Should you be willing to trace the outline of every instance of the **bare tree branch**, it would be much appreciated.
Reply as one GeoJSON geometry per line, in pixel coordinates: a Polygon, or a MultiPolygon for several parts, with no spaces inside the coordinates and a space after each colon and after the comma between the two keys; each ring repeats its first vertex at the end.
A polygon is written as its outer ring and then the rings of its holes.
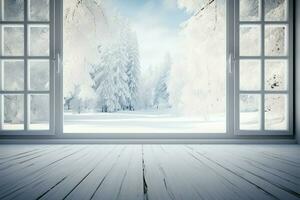
{"type": "Polygon", "coordinates": [[[195,16],[199,15],[199,14],[214,2],[216,0],[209,0],[209,2],[199,9],[194,15],[195,16]]]}

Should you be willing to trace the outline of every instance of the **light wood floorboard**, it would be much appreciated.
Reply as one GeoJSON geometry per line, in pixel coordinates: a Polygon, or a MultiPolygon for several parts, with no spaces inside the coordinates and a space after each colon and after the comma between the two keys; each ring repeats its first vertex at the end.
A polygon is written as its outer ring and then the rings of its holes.
{"type": "Polygon", "coordinates": [[[0,199],[18,199],[22,200],[41,199],[50,199],[58,200],[62,199],[75,200],[95,199],[106,200],[114,199],[133,200],[137,199],[158,200],[187,200],[216,199],[244,200],[269,199],[300,199],[300,145],[294,145],[0,145],[0,199]]]}

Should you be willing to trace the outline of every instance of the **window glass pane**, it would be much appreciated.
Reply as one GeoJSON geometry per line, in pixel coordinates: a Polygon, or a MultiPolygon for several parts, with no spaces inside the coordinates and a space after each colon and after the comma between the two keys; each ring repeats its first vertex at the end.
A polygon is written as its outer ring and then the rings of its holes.
{"type": "Polygon", "coordinates": [[[240,97],[240,130],[260,130],[261,128],[261,95],[257,94],[241,94],[240,97]]]}
{"type": "Polygon", "coordinates": [[[259,21],[261,18],[261,1],[259,0],[241,0],[239,1],[240,5],[240,20],[243,21],[259,21]]]}
{"type": "Polygon", "coordinates": [[[265,90],[287,90],[288,82],[288,64],[287,60],[266,60],[265,63],[265,90]]]}
{"type": "Polygon", "coordinates": [[[289,0],[265,0],[265,20],[268,21],[283,21],[287,20],[287,15],[288,17],[287,10],[287,1],[289,0]]]}
{"type": "Polygon", "coordinates": [[[240,60],[240,90],[260,90],[261,88],[261,61],[259,60],[240,60]]]}
{"type": "Polygon", "coordinates": [[[288,128],[288,110],[287,95],[283,94],[266,94],[265,97],[265,129],[268,130],[287,130],[288,128]]]}
{"type": "Polygon", "coordinates": [[[3,129],[6,130],[20,130],[24,129],[24,96],[22,95],[2,95],[4,103],[3,102],[4,107],[3,112],[4,120],[3,129]]]}
{"type": "Polygon", "coordinates": [[[15,25],[3,25],[2,28],[2,33],[3,35],[1,43],[2,43],[2,51],[4,56],[23,56],[24,54],[24,28],[23,26],[15,25]]]}
{"type": "Polygon", "coordinates": [[[240,56],[260,56],[261,54],[261,26],[259,25],[240,25],[240,56]]]}
{"type": "Polygon", "coordinates": [[[3,80],[4,78],[3,85],[3,89],[9,91],[24,90],[24,61],[22,60],[4,60],[2,61],[3,73],[3,80]]]}
{"type": "Polygon", "coordinates": [[[29,20],[32,21],[49,21],[49,0],[30,0],[28,1],[29,5],[29,20]]]}
{"type": "Polygon", "coordinates": [[[286,25],[266,25],[265,28],[265,56],[287,56],[288,52],[288,41],[287,43],[288,37],[288,29],[286,25]]]}
{"type": "Polygon", "coordinates": [[[34,130],[48,130],[49,128],[49,95],[45,94],[38,95],[34,94],[35,95],[30,95],[30,120],[29,129],[34,130]]]}
{"type": "Polygon", "coordinates": [[[24,19],[24,0],[2,0],[3,7],[2,14],[2,20],[7,21],[23,21],[24,19]]]}
{"type": "Polygon", "coordinates": [[[30,72],[29,70],[30,76],[30,90],[35,90],[42,91],[49,90],[49,60],[29,60],[29,66],[30,72]]]}
{"type": "Polygon", "coordinates": [[[32,56],[48,56],[49,54],[49,26],[47,25],[30,25],[29,28],[29,55],[32,56]]]}
{"type": "Polygon", "coordinates": [[[197,0],[190,5],[190,1],[168,1],[160,0],[146,1],[120,0],[107,3],[99,3],[93,0],[78,1],[70,0],[64,0],[63,26],[64,42],[63,48],[64,68],[64,132],[71,133],[196,133],[226,133],[226,0],[205,1],[197,0]]]}

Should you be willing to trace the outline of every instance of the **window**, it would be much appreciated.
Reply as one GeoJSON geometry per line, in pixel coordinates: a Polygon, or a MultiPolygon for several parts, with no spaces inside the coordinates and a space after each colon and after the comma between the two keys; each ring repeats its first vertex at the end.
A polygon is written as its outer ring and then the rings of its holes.
{"type": "Polygon", "coordinates": [[[244,138],[240,135],[273,137],[293,134],[293,0],[242,0],[238,1],[222,0],[160,0],[143,0],[139,1],[121,0],[87,0],[83,1],[67,0],[0,0],[0,135],[47,135],[54,134],[58,137],[153,138],[244,138]]]}
{"type": "Polygon", "coordinates": [[[289,19],[289,0],[283,0],[274,1],[268,0],[241,0],[239,3],[239,17],[237,14],[236,25],[238,28],[236,36],[236,41],[239,45],[239,49],[236,53],[238,59],[236,61],[236,80],[238,80],[238,84],[236,84],[236,115],[239,119],[236,127],[238,134],[287,134],[292,128],[292,115],[290,114],[292,109],[292,71],[293,65],[291,57],[292,53],[292,37],[291,32],[292,24],[289,19]]]}
{"type": "Polygon", "coordinates": [[[51,5],[49,0],[23,0],[17,1],[1,0],[0,33],[1,37],[0,60],[0,75],[1,79],[0,84],[0,130],[9,134],[49,134],[52,132],[51,117],[54,113],[50,111],[50,107],[53,108],[53,99],[53,87],[51,83],[53,82],[53,64],[50,57],[52,53],[51,35],[52,26],[50,14],[50,9],[51,5]]]}

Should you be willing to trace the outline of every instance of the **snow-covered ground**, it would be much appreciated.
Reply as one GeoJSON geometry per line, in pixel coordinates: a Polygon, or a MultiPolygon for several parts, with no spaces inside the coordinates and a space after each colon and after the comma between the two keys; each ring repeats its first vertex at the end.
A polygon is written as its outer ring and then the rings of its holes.
{"type": "Polygon", "coordinates": [[[226,122],[224,116],[215,116],[213,120],[206,121],[200,117],[189,117],[181,116],[165,111],[149,110],[151,111],[136,111],[132,112],[128,111],[113,113],[85,113],[79,114],[65,113],[64,118],[64,132],[67,133],[224,133],[226,130],[226,122]]]}
{"type": "MultiPolygon", "coordinates": [[[[225,133],[226,129],[226,122],[224,114],[212,116],[207,120],[196,116],[190,117],[178,115],[167,110],[145,110],[143,111],[127,111],[112,113],[83,113],[81,114],[65,113],[64,118],[64,132],[67,133],[225,133]]],[[[241,126],[243,130],[260,130],[260,123],[258,120],[258,113],[256,112],[241,113],[241,126]]],[[[281,116],[274,116],[266,121],[266,129],[285,130],[287,127],[287,120],[281,116]]]]}

